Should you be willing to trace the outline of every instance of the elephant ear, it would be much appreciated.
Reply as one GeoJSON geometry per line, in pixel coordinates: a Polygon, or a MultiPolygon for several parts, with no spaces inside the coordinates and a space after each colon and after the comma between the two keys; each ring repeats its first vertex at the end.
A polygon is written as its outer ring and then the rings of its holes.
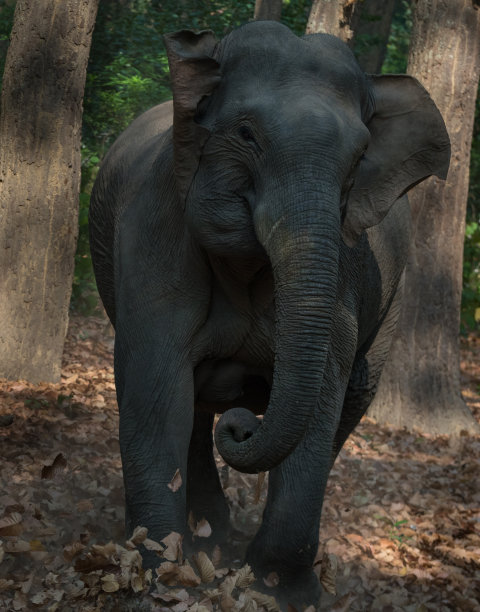
{"type": "Polygon", "coordinates": [[[373,89],[374,113],[367,124],[371,137],[370,144],[355,173],[354,182],[348,198],[342,232],[345,242],[353,247],[364,230],[377,224],[383,219],[396,200],[419,182],[434,174],[443,179],[447,176],[450,158],[450,141],[443,119],[435,104],[421,84],[413,77],[402,75],[371,76],[371,85],[373,89]]]}
{"type": "Polygon", "coordinates": [[[196,33],[189,30],[182,30],[164,36],[170,70],[173,98],[173,113],[174,168],[180,199],[184,202],[192,180],[197,168],[201,151],[209,133],[205,128],[198,125],[194,121],[198,105],[204,97],[210,95],[220,80],[220,66],[213,57],[216,41],[212,31],[207,30],[196,33]]]}

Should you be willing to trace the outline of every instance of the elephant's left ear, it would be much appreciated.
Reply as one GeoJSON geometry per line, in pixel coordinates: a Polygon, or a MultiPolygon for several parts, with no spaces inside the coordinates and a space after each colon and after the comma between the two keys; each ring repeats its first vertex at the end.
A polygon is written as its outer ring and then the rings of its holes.
{"type": "Polygon", "coordinates": [[[371,136],[371,142],[355,174],[355,181],[348,198],[343,228],[344,241],[350,246],[354,245],[363,231],[381,221],[398,198],[418,183],[433,174],[444,180],[447,175],[450,158],[450,140],[441,114],[425,89],[415,78],[403,75],[371,76],[371,85],[373,89],[374,112],[367,125],[371,136]]]}
{"type": "Polygon", "coordinates": [[[183,30],[164,36],[170,70],[173,98],[174,117],[173,122],[174,160],[175,174],[180,197],[184,203],[192,180],[197,168],[202,147],[208,135],[207,130],[195,123],[194,119],[197,112],[198,105],[204,97],[210,95],[220,80],[220,66],[213,57],[216,41],[213,32],[207,30],[196,33],[189,30],[183,30]]]}

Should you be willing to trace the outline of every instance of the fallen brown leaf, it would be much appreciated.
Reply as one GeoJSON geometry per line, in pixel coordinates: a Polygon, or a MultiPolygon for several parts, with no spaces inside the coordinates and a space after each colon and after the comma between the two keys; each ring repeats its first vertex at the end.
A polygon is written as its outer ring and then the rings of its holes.
{"type": "Polygon", "coordinates": [[[134,530],[131,537],[126,543],[126,548],[134,548],[144,541],[147,537],[148,529],[144,527],[137,526],[134,530]]]}
{"type": "Polygon", "coordinates": [[[160,566],[155,570],[157,574],[158,579],[164,584],[171,586],[179,585],[189,587],[195,587],[201,584],[201,580],[190,565],[179,565],[171,561],[167,561],[160,564],[160,566]]]}
{"type": "Polygon", "coordinates": [[[94,507],[91,499],[82,499],[77,502],[76,507],[78,512],[82,513],[87,512],[93,509],[94,507]]]}
{"type": "Polygon", "coordinates": [[[253,590],[247,589],[246,593],[253,599],[257,605],[265,608],[269,612],[282,612],[276,600],[273,596],[266,595],[253,590]]]}
{"type": "Polygon", "coordinates": [[[0,536],[13,536],[18,535],[22,532],[23,528],[21,525],[22,519],[22,515],[17,512],[13,512],[0,519],[0,536]]]}
{"type": "Polygon", "coordinates": [[[218,568],[220,564],[222,557],[221,548],[217,545],[216,545],[213,550],[211,558],[213,564],[215,568],[218,568]]]}
{"type": "MultiPolygon", "coordinates": [[[[331,608],[331,612],[347,612],[350,608],[352,604],[357,598],[354,593],[348,592],[333,604],[331,608]]],[[[417,607],[416,612],[421,612],[417,607]]]]}
{"type": "Polygon", "coordinates": [[[113,574],[108,574],[101,577],[102,585],[102,590],[108,593],[115,592],[119,590],[120,586],[118,582],[113,574]]]}
{"type": "Polygon", "coordinates": [[[160,554],[164,552],[165,546],[155,541],[148,538],[145,538],[142,543],[144,547],[148,550],[154,551],[159,553],[160,554]]]}
{"type": "Polygon", "coordinates": [[[256,484],[255,489],[254,499],[253,502],[254,504],[258,504],[260,500],[263,487],[265,481],[266,473],[267,472],[259,472],[258,475],[256,484]]]}
{"type": "Polygon", "coordinates": [[[324,553],[322,560],[320,575],[320,581],[323,587],[328,594],[336,595],[336,577],[338,565],[337,557],[333,554],[329,553],[324,553]]]}
{"type": "Polygon", "coordinates": [[[255,577],[251,568],[249,564],[245,564],[242,568],[239,569],[236,575],[236,580],[235,585],[239,588],[243,589],[248,587],[255,581],[255,577]]]}
{"type": "Polygon", "coordinates": [[[165,545],[166,547],[162,554],[169,561],[177,561],[181,563],[183,558],[182,545],[183,536],[177,532],[173,532],[161,540],[161,543],[165,545]]]}
{"type": "Polygon", "coordinates": [[[52,464],[50,465],[44,465],[41,472],[41,479],[52,479],[58,476],[63,473],[67,466],[67,461],[63,454],[59,452],[56,456],[52,464]]]}
{"type": "Polygon", "coordinates": [[[26,552],[31,550],[30,543],[26,541],[21,539],[16,538],[13,540],[5,541],[4,546],[5,552],[12,553],[21,553],[26,552]]]}
{"type": "Polygon", "coordinates": [[[276,587],[279,583],[280,582],[278,574],[275,572],[271,572],[268,576],[263,578],[263,581],[266,586],[271,588],[276,587]]]}
{"type": "Polygon", "coordinates": [[[200,576],[202,582],[206,584],[212,582],[215,578],[215,569],[212,562],[206,553],[201,551],[194,555],[194,560],[197,566],[200,576]]]}
{"type": "Polygon", "coordinates": [[[180,470],[178,467],[170,483],[166,486],[174,492],[178,491],[182,484],[182,479],[181,475],[180,470]]]}

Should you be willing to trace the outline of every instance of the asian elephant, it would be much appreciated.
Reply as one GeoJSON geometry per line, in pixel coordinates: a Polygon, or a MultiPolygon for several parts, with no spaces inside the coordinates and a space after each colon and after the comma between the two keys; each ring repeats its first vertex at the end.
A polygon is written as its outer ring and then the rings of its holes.
{"type": "Polygon", "coordinates": [[[139,524],[148,528],[150,537],[159,540],[174,530],[187,535],[187,516],[208,519],[216,542],[227,535],[229,513],[214,461],[212,431],[215,413],[223,413],[215,429],[216,447],[227,463],[242,472],[270,471],[268,497],[260,529],[247,550],[247,559],[259,580],[276,571],[279,581],[273,592],[281,602],[300,606],[315,603],[321,590],[312,568],[318,544],[320,515],[327,478],[334,459],[373,398],[398,315],[400,286],[412,232],[406,191],[430,175],[446,178],[450,154],[449,140],[441,115],[425,89],[409,76],[365,76],[345,43],[330,35],[320,34],[298,37],[282,24],[264,21],[243,25],[217,43],[211,31],[182,31],[165,36],[174,99],[141,115],[118,139],[106,156],[93,190],[90,213],[91,250],[100,296],[116,331],[114,361],[120,420],[119,434],[125,486],[127,533],[139,524]]]}

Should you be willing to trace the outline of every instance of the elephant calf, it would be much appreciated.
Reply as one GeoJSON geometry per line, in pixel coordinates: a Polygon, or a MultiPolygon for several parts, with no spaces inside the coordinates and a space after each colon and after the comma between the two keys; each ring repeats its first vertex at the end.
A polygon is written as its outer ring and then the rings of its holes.
{"type": "Polygon", "coordinates": [[[120,442],[125,486],[127,533],[139,524],[148,528],[150,537],[159,540],[174,530],[188,535],[187,515],[209,520],[215,542],[227,535],[229,514],[213,458],[212,427],[215,413],[223,413],[214,431],[217,448],[227,463],[242,472],[270,471],[268,497],[260,529],[248,548],[247,557],[259,582],[274,571],[280,579],[274,593],[281,602],[301,606],[317,602],[321,590],[311,567],[317,550],[320,515],[327,478],[336,455],[373,398],[398,315],[399,289],[411,238],[410,208],[405,193],[428,175],[446,176],[450,154],[449,139],[439,111],[423,87],[409,76],[365,76],[347,46],[337,38],[321,34],[298,37],[278,22],[253,22],[239,28],[217,43],[211,32],[182,31],[165,36],[172,81],[173,101],[153,108],[137,119],[118,139],[106,157],[93,190],[90,214],[91,249],[99,291],[115,330],[115,375],[120,417],[120,442]],[[181,488],[168,486],[179,469],[181,488]]]}

